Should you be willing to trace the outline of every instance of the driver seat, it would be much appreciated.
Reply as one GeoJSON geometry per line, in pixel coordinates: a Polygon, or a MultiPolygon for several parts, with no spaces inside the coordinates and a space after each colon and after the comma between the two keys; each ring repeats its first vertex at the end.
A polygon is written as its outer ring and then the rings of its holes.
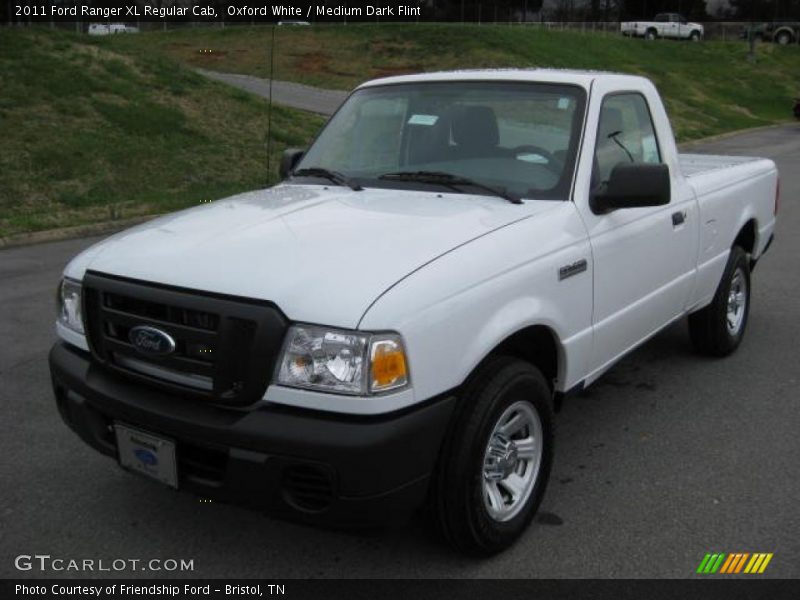
{"type": "Polygon", "coordinates": [[[451,138],[454,143],[453,154],[455,158],[472,158],[494,156],[498,154],[499,131],[496,115],[491,107],[479,105],[459,107],[453,115],[451,129],[451,138]]]}

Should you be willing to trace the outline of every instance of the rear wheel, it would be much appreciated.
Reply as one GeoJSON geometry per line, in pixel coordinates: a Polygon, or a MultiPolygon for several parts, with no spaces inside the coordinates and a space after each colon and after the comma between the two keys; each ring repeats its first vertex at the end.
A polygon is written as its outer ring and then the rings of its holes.
{"type": "Polygon", "coordinates": [[[699,352],[713,356],[726,356],[736,350],[744,335],[749,314],[750,296],[750,275],[748,255],[742,248],[735,246],[731,251],[724,273],[714,298],[708,307],[689,315],[689,329],[692,343],[699,352]]]}
{"type": "Polygon", "coordinates": [[[433,487],[435,497],[434,508],[439,526],[444,536],[456,549],[471,555],[492,555],[510,546],[527,528],[542,499],[549,475],[553,452],[553,432],[550,388],[539,370],[526,362],[510,357],[495,357],[488,360],[465,387],[460,402],[460,408],[442,454],[433,487]]]}
{"type": "Polygon", "coordinates": [[[792,36],[788,31],[783,31],[778,33],[774,40],[781,45],[787,45],[792,42],[792,36]]]}

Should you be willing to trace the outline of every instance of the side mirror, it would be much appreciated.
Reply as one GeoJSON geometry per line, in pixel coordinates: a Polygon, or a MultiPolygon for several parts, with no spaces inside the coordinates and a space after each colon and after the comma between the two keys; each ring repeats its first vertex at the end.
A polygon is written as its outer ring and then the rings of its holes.
{"type": "Polygon", "coordinates": [[[286,179],[302,157],[305,152],[304,150],[295,148],[289,148],[284,151],[281,160],[279,168],[279,175],[281,180],[286,179]]]}
{"type": "Polygon", "coordinates": [[[617,209],[666,205],[670,202],[671,194],[671,180],[668,166],[664,164],[635,164],[619,163],[611,172],[608,182],[603,188],[592,194],[590,204],[592,211],[598,214],[617,209]]]}

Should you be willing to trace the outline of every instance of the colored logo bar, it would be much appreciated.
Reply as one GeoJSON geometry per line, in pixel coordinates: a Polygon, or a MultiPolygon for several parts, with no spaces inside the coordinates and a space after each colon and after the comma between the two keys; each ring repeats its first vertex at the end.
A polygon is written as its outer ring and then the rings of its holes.
{"type": "Polygon", "coordinates": [[[773,553],[707,553],[696,570],[697,574],[737,574],[741,573],[748,574],[760,574],[764,572],[767,566],[773,557],[773,553]]]}

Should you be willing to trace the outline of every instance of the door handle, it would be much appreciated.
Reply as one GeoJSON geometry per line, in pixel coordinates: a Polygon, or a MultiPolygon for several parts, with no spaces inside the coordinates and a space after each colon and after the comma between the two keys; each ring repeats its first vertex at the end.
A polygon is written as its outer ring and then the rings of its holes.
{"type": "Polygon", "coordinates": [[[687,216],[685,211],[678,211],[671,214],[673,227],[677,227],[685,222],[687,216]]]}

